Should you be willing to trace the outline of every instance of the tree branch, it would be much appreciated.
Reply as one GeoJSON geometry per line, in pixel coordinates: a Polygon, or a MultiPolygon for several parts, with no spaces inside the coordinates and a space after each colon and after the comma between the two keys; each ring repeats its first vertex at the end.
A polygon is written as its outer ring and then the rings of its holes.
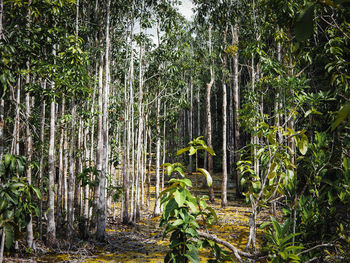
{"type": "Polygon", "coordinates": [[[241,256],[247,258],[253,259],[257,259],[263,257],[264,257],[268,254],[264,253],[256,253],[252,254],[247,252],[245,252],[237,248],[228,242],[220,239],[217,236],[209,234],[204,232],[198,231],[199,236],[203,237],[210,240],[215,241],[215,242],[224,246],[234,253],[234,254],[239,261],[242,262],[241,256]]]}

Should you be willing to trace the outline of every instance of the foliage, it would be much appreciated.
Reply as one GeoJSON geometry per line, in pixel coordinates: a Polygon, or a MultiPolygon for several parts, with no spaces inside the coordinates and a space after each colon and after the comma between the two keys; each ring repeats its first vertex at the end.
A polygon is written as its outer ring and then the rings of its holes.
{"type": "Polygon", "coordinates": [[[5,154],[3,159],[0,164],[0,178],[1,182],[0,189],[0,227],[5,230],[5,237],[6,239],[5,244],[7,249],[11,249],[10,248],[17,237],[16,234],[25,228],[30,219],[30,215],[35,213],[39,217],[39,210],[33,199],[35,195],[39,199],[41,198],[41,194],[38,188],[28,183],[25,177],[23,177],[25,167],[27,166],[25,157],[7,154],[5,154]]]}
{"type": "MultiPolygon", "coordinates": [[[[205,202],[205,196],[201,197],[195,197],[190,191],[192,184],[191,180],[186,178],[183,165],[179,163],[171,164],[164,164],[167,168],[167,172],[169,176],[175,173],[181,175],[181,179],[172,178],[169,182],[170,185],[160,194],[161,202],[164,206],[164,210],[161,219],[160,226],[165,228],[163,237],[171,233],[169,250],[163,262],[200,262],[198,249],[205,247],[211,247],[218,261],[224,260],[225,254],[219,246],[210,240],[202,240],[198,233],[200,227],[199,222],[206,226],[211,226],[217,218],[215,211],[205,202]]],[[[204,141],[200,137],[190,142],[191,146],[178,151],[179,155],[189,150],[189,154],[193,154],[201,149],[208,149],[209,154],[214,154],[214,151],[206,145],[204,141]]],[[[206,176],[209,187],[212,183],[211,175],[206,170],[199,168],[199,170],[206,176]]]]}
{"type": "Polygon", "coordinates": [[[294,242],[293,239],[301,233],[292,233],[292,220],[288,218],[284,220],[281,225],[274,217],[271,217],[271,222],[266,223],[260,227],[269,226],[265,233],[266,242],[262,249],[268,251],[272,263],[285,262],[301,262],[300,258],[298,254],[303,248],[303,246],[294,242]]]}

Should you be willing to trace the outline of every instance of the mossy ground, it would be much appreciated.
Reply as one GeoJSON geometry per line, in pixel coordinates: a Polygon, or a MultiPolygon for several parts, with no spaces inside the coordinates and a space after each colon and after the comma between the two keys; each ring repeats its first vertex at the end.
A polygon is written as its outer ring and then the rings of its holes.
{"type": "MultiPolygon", "coordinates": [[[[135,224],[126,225],[120,224],[120,202],[115,204],[113,209],[115,213],[115,220],[109,217],[106,231],[107,237],[105,243],[99,243],[95,241],[78,241],[69,249],[41,250],[41,256],[11,257],[7,257],[4,262],[102,262],[123,262],[127,263],[150,262],[148,263],[162,262],[167,251],[168,239],[170,237],[162,238],[162,229],[159,227],[160,217],[152,217],[152,213],[154,205],[154,198],[150,203],[150,207],[145,206],[142,212],[142,219],[135,224]]],[[[233,200],[234,193],[232,188],[229,195],[230,200],[227,207],[223,208],[220,205],[221,201],[218,197],[213,204],[208,204],[215,209],[218,216],[218,220],[212,227],[208,229],[210,233],[215,235],[219,238],[227,241],[244,251],[247,243],[249,232],[249,220],[250,208],[241,200],[233,200]]],[[[200,179],[191,178],[194,183],[194,190],[197,195],[207,194],[206,190],[200,186],[200,179]]],[[[213,256],[207,251],[200,251],[201,262],[205,262],[213,256]]],[[[268,218],[268,211],[262,211],[259,216],[257,224],[260,224],[268,218]]],[[[261,246],[262,231],[258,229],[258,246],[261,246]]],[[[219,185],[219,177],[215,175],[214,180],[216,185],[219,185]]]]}

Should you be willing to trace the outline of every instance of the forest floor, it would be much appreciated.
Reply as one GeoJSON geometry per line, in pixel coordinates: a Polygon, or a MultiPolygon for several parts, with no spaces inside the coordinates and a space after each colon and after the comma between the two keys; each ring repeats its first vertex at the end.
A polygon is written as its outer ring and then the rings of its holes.
{"type": "MultiPolygon", "coordinates": [[[[124,225],[120,223],[120,201],[115,208],[115,219],[109,218],[106,230],[107,235],[105,243],[99,243],[95,241],[86,241],[78,240],[73,244],[68,251],[64,240],[59,240],[62,244],[61,249],[57,248],[53,250],[46,249],[45,246],[38,244],[38,248],[37,253],[24,255],[23,254],[13,255],[5,258],[5,262],[123,262],[127,263],[146,262],[153,263],[162,262],[167,251],[169,236],[163,239],[162,234],[163,229],[159,228],[160,217],[152,217],[152,212],[154,204],[153,199],[148,210],[147,206],[142,212],[142,219],[134,225],[124,225]]],[[[221,239],[229,242],[240,249],[244,250],[247,243],[249,232],[249,227],[248,223],[249,219],[250,209],[242,200],[235,200],[231,197],[226,208],[221,208],[220,204],[221,200],[217,198],[214,204],[208,204],[214,208],[218,216],[218,220],[212,227],[208,229],[210,233],[221,239]]],[[[205,262],[212,257],[209,251],[200,251],[201,262],[205,262]]],[[[259,216],[257,224],[259,225],[269,217],[268,211],[262,211],[259,216]]],[[[262,231],[258,228],[257,238],[259,247],[261,243],[262,231]]],[[[207,194],[203,188],[197,188],[197,194],[207,194]]],[[[233,196],[233,188],[228,195],[233,196]]]]}

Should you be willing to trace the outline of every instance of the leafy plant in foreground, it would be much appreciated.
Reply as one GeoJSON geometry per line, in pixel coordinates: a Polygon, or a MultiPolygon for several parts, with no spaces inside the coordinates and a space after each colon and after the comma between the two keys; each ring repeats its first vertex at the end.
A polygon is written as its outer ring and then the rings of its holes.
{"type": "Polygon", "coordinates": [[[265,233],[265,237],[267,241],[264,249],[268,251],[272,263],[287,262],[300,262],[300,259],[297,253],[303,250],[303,246],[294,242],[293,243],[293,238],[300,233],[292,233],[292,222],[289,218],[285,220],[280,224],[274,217],[271,217],[271,221],[261,227],[268,225],[270,226],[265,233]]]}
{"type": "MultiPolygon", "coordinates": [[[[215,242],[209,240],[201,239],[198,231],[200,227],[199,220],[204,224],[212,225],[217,216],[214,210],[208,206],[205,200],[206,197],[197,197],[193,196],[189,189],[193,186],[190,179],[186,178],[183,165],[180,163],[173,163],[175,164],[166,163],[167,171],[169,176],[176,173],[180,175],[180,179],[173,178],[169,181],[170,185],[160,194],[162,204],[164,204],[164,209],[161,220],[160,226],[165,228],[163,236],[170,234],[170,250],[167,254],[164,261],[173,263],[200,262],[198,249],[206,247],[211,247],[217,259],[216,263],[224,260],[225,254],[215,242]]],[[[200,149],[206,150],[211,154],[215,154],[212,149],[205,145],[205,142],[196,138],[202,142],[196,143],[190,142],[191,146],[178,151],[179,155],[189,150],[191,155],[195,153],[200,149]]],[[[205,169],[197,168],[197,170],[206,176],[208,186],[212,185],[212,179],[210,175],[205,169]]]]}
{"type": "Polygon", "coordinates": [[[33,196],[36,195],[38,199],[42,197],[39,189],[28,183],[26,179],[23,175],[25,170],[25,166],[27,165],[25,157],[21,156],[6,154],[0,164],[0,179],[1,183],[0,186],[0,229],[2,229],[2,235],[5,235],[5,245],[7,249],[10,249],[16,238],[15,234],[26,227],[30,219],[30,215],[34,213],[39,217],[39,210],[33,201],[33,196]]]}

